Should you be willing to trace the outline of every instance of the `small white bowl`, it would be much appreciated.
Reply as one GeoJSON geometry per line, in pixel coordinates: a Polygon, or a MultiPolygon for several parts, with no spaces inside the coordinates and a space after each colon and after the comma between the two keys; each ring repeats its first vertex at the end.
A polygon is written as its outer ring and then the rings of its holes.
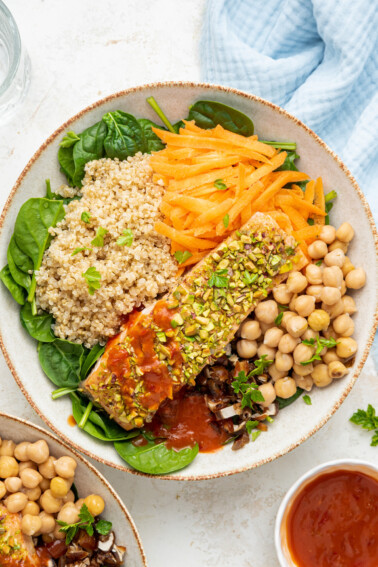
{"type": "Polygon", "coordinates": [[[329,461],[311,469],[297,480],[291,487],[286,494],[280,505],[276,518],[274,538],[277,556],[281,567],[298,567],[292,558],[287,544],[286,531],[286,521],[292,505],[296,497],[303,489],[307,485],[320,475],[341,470],[356,471],[364,473],[378,480],[378,466],[369,462],[357,459],[343,459],[339,460],[329,461]]]}

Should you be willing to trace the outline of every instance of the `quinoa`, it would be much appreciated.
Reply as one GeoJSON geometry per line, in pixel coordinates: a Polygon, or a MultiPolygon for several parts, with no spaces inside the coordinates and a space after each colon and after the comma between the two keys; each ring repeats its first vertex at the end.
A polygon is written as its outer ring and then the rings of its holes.
{"type": "Polygon", "coordinates": [[[37,306],[54,315],[55,323],[53,329],[56,336],[90,347],[97,343],[103,343],[118,332],[122,323],[122,317],[141,305],[148,305],[152,300],[172,287],[176,282],[177,262],[171,257],[169,240],[155,232],[154,223],[161,218],[159,209],[163,188],[152,181],[152,170],[149,164],[150,156],[139,153],[123,162],[105,158],[87,163],[80,200],[73,200],[67,205],[65,218],[54,228],[49,229],[53,238],[50,246],[45,252],[41,268],[37,273],[37,306]],[[93,266],[101,275],[101,287],[90,296],[87,282],[82,274],[93,266]],[[116,242],[126,228],[133,232],[132,246],[120,246],[116,242]],[[91,243],[99,227],[107,230],[103,247],[94,247],[91,243]],[[83,212],[90,213],[89,224],[80,219],[83,212]],[[85,248],[84,250],[72,255],[76,248],[85,248]]]}

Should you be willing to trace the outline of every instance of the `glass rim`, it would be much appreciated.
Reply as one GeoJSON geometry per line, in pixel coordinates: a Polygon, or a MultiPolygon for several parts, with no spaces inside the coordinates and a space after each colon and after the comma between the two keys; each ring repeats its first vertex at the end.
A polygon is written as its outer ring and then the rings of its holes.
{"type": "Polygon", "coordinates": [[[12,14],[8,8],[2,0],[0,0],[0,12],[7,18],[9,22],[12,35],[12,39],[13,49],[10,58],[8,67],[6,75],[3,81],[0,85],[0,95],[4,94],[8,89],[12,83],[17,73],[20,64],[21,56],[21,40],[19,31],[15,20],[12,14]]]}

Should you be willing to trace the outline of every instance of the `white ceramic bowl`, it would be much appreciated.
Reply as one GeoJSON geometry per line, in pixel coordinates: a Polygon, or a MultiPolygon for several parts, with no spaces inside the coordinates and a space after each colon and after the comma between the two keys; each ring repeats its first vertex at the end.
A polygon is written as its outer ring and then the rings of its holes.
{"type": "Polygon", "coordinates": [[[338,470],[345,470],[362,472],[378,480],[378,465],[361,460],[355,459],[343,459],[324,463],[310,470],[297,480],[292,486],[286,494],[279,508],[276,519],[274,536],[276,551],[281,567],[298,567],[291,557],[287,544],[286,533],[286,521],[293,502],[298,493],[307,485],[320,475],[337,471],[338,470]]]}
{"type": "Polygon", "coordinates": [[[124,545],[127,549],[124,562],[127,567],[147,567],[146,559],[141,540],[135,525],[128,511],[118,495],[103,476],[81,455],[75,452],[65,443],[49,432],[23,419],[0,412],[0,438],[13,440],[16,444],[23,441],[33,442],[43,439],[48,443],[51,455],[58,457],[65,455],[73,457],[78,463],[75,475],[75,482],[79,495],[86,496],[89,492],[99,494],[104,500],[106,505],[104,516],[113,523],[118,545],[124,545]]]}
{"type": "MultiPolygon", "coordinates": [[[[376,256],[377,234],[369,207],[355,180],[337,157],[309,128],[280,108],[259,98],[233,89],[203,84],[183,83],[163,83],[133,88],[113,95],[97,102],[69,120],[48,138],[24,169],[11,192],[0,220],[0,266],[6,265],[6,252],[19,208],[29,197],[45,195],[45,179],[50,177],[53,188],[65,182],[57,161],[59,143],[64,133],[70,130],[79,132],[99,120],[106,111],[121,109],[140,117],[158,120],[145,100],[153,94],[173,123],[186,115],[190,104],[199,99],[217,100],[238,108],[253,119],[256,132],[264,139],[296,141],[300,157],[299,168],[315,178],[319,176],[323,178],[326,192],[336,188],[339,197],[332,211],[332,222],[337,225],[344,221],[351,221],[357,233],[348,253],[355,262],[367,270],[367,284],[357,295],[359,311],[354,317],[355,333],[359,346],[355,362],[347,377],[337,381],[324,390],[316,389],[311,393],[312,406],[308,406],[300,401],[281,413],[265,434],[236,453],[229,444],[223,450],[210,454],[200,454],[188,468],[169,475],[169,479],[196,479],[212,478],[236,473],[262,465],[292,450],[320,428],[338,408],[351,389],[365,361],[373,339],[377,316],[375,283],[378,275],[376,256]]],[[[19,308],[4,288],[0,285],[0,343],[7,362],[16,381],[32,406],[51,428],[73,446],[91,457],[116,468],[133,472],[120,458],[111,445],[100,442],[68,424],[67,419],[72,412],[68,397],[51,402],[51,393],[54,387],[45,376],[39,364],[35,343],[23,329],[19,320],[19,308]]]]}

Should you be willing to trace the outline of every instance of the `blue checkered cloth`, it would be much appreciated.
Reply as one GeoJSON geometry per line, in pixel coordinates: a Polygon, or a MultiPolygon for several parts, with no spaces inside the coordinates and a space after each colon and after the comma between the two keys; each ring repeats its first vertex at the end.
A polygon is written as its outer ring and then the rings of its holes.
{"type": "MultiPolygon", "coordinates": [[[[279,104],[311,127],[343,160],[353,173],[367,197],[376,220],[378,214],[378,0],[207,0],[201,44],[202,80],[242,89],[279,104]]],[[[378,347],[377,339],[372,353],[378,364],[378,347]]]]}

